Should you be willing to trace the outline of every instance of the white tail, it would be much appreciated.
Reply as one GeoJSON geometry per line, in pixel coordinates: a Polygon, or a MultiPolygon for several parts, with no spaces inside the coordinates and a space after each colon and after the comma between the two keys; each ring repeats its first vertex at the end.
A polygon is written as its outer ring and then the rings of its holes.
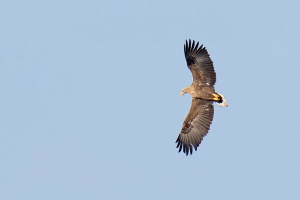
{"type": "Polygon", "coordinates": [[[222,94],[218,94],[222,97],[222,102],[221,103],[215,102],[221,107],[228,107],[228,105],[225,98],[222,94]]]}

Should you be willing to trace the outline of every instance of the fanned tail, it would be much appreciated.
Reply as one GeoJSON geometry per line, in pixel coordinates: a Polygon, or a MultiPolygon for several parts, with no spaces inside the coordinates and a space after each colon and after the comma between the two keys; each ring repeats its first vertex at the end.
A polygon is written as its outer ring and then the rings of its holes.
{"type": "Polygon", "coordinates": [[[228,105],[225,98],[222,94],[218,93],[221,97],[220,101],[216,102],[220,107],[228,107],[228,105]]]}

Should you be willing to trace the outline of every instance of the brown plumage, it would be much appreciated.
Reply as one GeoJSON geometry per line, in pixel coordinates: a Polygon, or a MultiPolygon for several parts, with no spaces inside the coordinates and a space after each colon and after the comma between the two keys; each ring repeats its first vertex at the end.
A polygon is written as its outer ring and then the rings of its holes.
{"type": "Polygon", "coordinates": [[[215,92],[214,85],[216,81],[216,74],[214,70],[213,63],[206,49],[203,45],[199,46],[199,41],[196,45],[194,41],[188,40],[184,46],[184,51],[187,64],[188,67],[192,73],[193,77],[193,83],[189,86],[182,89],[181,94],[189,93],[192,97],[192,104],[189,112],[183,123],[181,131],[176,141],[180,153],[181,149],[187,155],[193,153],[193,148],[196,150],[205,135],[207,134],[213,119],[214,111],[213,102],[216,102],[218,105],[223,107],[227,105],[226,101],[223,95],[215,92]]]}

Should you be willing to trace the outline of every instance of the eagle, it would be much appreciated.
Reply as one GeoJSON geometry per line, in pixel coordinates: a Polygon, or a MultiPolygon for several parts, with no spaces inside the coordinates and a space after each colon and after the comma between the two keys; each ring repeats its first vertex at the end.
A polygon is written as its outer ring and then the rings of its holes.
{"type": "Polygon", "coordinates": [[[224,107],[228,106],[225,99],[223,95],[216,92],[214,86],[216,82],[216,75],[211,58],[206,49],[203,45],[199,46],[199,42],[192,41],[187,39],[184,48],[184,52],[187,65],[191,72],[193,77],[193,81],[191,85],[187,87],[183,88],[180,94],[181,96],[186,93],[189,93],[192,97],[192,103],[188,114],[184,121],[182,126],[181,131],[176,141],[179,152],[183,151],[186,155],[193,154],[193,147],[196,151],[200,144],[204,136],[206,136],[210,128],[213,119],[214,113],[214,108],[213,103],[216,102],[219,106],[224,107]]]}

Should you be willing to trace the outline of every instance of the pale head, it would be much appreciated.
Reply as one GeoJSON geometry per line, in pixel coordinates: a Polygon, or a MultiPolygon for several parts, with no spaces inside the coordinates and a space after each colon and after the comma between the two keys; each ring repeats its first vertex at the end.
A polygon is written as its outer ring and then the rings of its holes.
{"type": "Polygon", "coordinates": [[[188,87],[183,88],[180,93],[180,96],[184,95],[185,93],[189,93],[190,95],[191,87],[192,86],[188,86],[188,87]]]}

